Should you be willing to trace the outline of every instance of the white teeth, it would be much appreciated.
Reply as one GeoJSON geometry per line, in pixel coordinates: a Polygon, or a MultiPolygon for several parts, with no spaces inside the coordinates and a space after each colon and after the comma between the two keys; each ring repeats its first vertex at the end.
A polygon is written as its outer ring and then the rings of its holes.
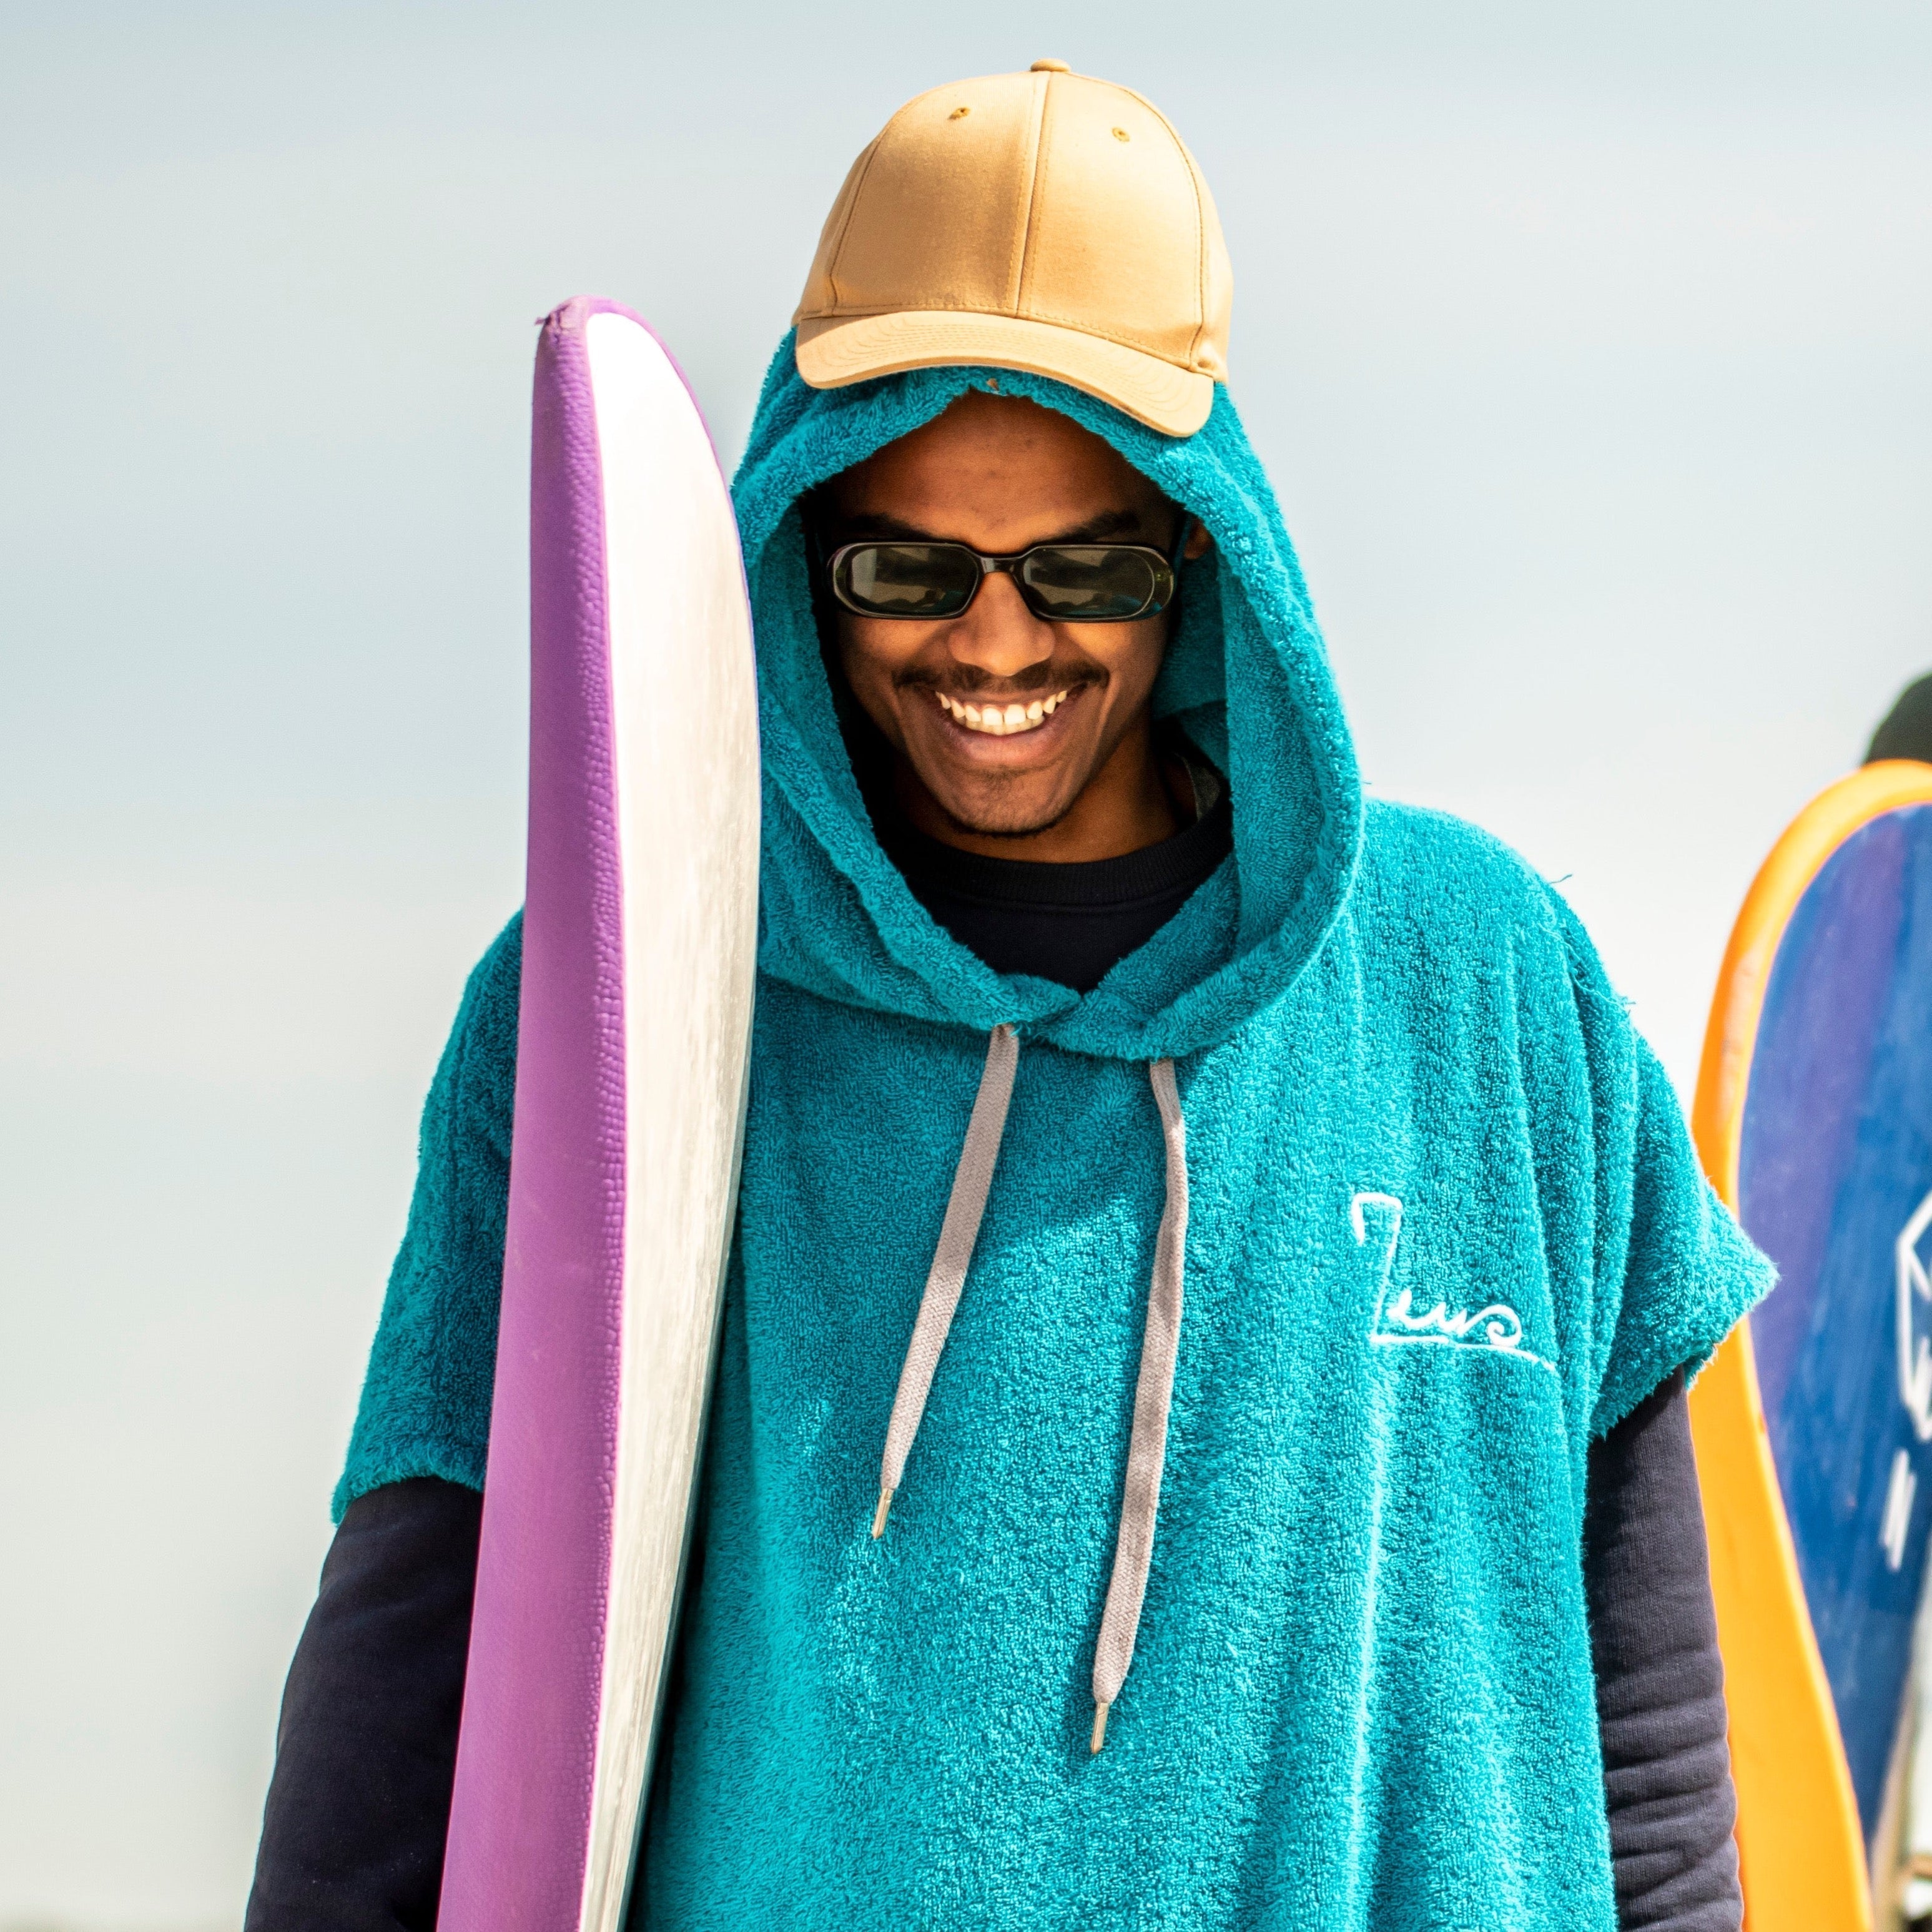
{"type": "Polygon", "coordinates": [[[940,705],[950,717],[967,729],[995,736],[1015,735],[1038,728],[1070,694],[1064,689],[1046,699],[1022,705],[1016,702],[1004,706],[981,706],[953,700],[942,692],[937,694],[940,705]]]}

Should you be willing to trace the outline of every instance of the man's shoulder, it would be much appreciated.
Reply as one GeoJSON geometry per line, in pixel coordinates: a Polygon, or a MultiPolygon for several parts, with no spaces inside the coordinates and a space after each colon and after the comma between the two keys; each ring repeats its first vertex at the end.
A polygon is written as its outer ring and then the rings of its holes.
{"type": "Polygon", "coordinates": [[[1505,842],[1466,820],[1436,810],[1378,801],[1370,804],[1348,923],[1364,985],[1412,1013],[1424,1030],[1435,1034],[1452,1012],[1498,1014],[1498,1000],[1516,1010],[1515,1027],[1528,1014],[1574,1015],[1580,1002],[1614,1014],[1618,1028],[1628,1027],[1586,933],[1561,892],[1505,842]]]}
{"type": "Polygon", "coordinates": [[[445,1131],[460,1140],[485,1142],[505,1162],[510,1151],[520,1014],[523,914],[520,910],[500,932],[471,972],[425,1108],[424,1132],[445,1131]]]}
{"type": "Polygon", "coordinates": [[[1362,856],[1351,908],[1351,922],[1359,940],[1372,952],[1388,949],[1396,960],[1432,960],[1432,974],[1504,968],[1552,982],[1573,979],[1589,943],[1559,891],[1510,845],[1477,826],[1442,811],[1390,802],[1372,801],[1366,811],[1362,856]]]}
{"type": "Polygon", "coordinates": [[[1384,800],[1367,802],[1358,895],[1391,912],[1404,910],[1413,916],[1520,920],[1554,933],[1560,923],[1552,888],[1525,859],[1504,842],[1466,820],[1438,810],[1384,800]]]}

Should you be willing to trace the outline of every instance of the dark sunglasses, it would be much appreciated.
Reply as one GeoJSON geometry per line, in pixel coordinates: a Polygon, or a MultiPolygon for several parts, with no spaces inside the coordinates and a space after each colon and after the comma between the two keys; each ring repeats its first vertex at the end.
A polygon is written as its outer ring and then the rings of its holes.
{"type": "Polygon", "coordinates": [[[832,596],[847,609],[865,616],[928,620],[956,618],[968,610],[986,578],[998,572],[1010,575],[1029,610],[1037,617],[1053,622],[1120,622],[1157,614],[1174,597],[1181,552],[1192,525],[1186,518],[1171,557],[1147,545],[1111,544],[1044,544],[1013,555],[988,556],[958,542],[865,541],[841,545],[824,560],[832,596]]]}

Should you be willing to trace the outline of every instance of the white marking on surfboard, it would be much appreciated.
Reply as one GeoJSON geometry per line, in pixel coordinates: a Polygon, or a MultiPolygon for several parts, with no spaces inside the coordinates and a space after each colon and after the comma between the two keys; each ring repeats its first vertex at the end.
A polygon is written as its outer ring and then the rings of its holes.
{"type": "Polygon", "coordinates": [[[1900,1399],[1912,1419],[1918,1441],[1932,1440],[1932,1340],[1923,1333],[1915,1334],[1913,1301],[1932,1304],[1932,1278],[1917,1245],[1932,1223],[1932,1193],[1927,1195],[1896,1240],[1896,1345],[1900,1399]]]}
{"type": "Polygon", "coordinates": [[[1894,1453],[1879,1538],[1886,1553],[1888,1568],[1894,1572],[1901,1568],[1917,1484],[1908,1451],[1902,1447],[1894,1453]]]}

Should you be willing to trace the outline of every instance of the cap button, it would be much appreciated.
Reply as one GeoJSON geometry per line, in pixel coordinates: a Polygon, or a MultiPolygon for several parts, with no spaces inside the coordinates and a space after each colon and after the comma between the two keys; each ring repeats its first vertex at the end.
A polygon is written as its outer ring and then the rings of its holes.
{"type": "Polygon", "coordinates": [[[1052,58],[1040,58],[1031,63],[1030,72],[1070,73],[1071,70],[1069,64],[1063,61],[1052,58]]]}

